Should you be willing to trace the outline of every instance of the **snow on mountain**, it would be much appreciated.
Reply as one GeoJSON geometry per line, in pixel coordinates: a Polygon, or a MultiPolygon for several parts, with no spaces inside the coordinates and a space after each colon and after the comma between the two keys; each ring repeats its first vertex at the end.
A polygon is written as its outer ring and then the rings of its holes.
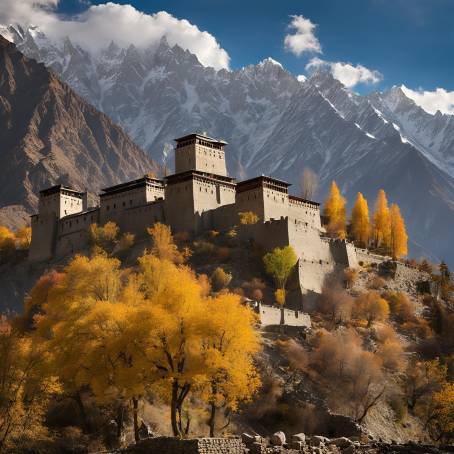
{"type": "Polygon", "coordinates": [[[372,202],[378,188],[385,187],[390,199],[399,203],[406,217],[413,244],[412,252],[417,255],[430,252],[454,262],[454,245],[451,238],[454,225],[454,116],[438,114],[432,115],[422,110],[398,88],[382,93],[360,96],[350,91],[328,73],[318,72],[307,78],[296,77],[285,70],[281,64],[270,58],[236,71],[216,70],[202,66],[196,56],[178,46],[170,46],[164,38],[158,46],[142,49],[131,46],[123,49],[114,42],[97,54],[90,53],[66,39],[62,42],[52,42],[36,28],[9,27],[3,30],[25,54],[43,62],[79,94],[122,126],[130,136],[158,162],[171,163],[175,136],[195,131],[206,131],[229,142],[227,156],[230,173],[240,179],[263,173],[297,182],[304,167],[308,166],[319,173],[324,189],[334,177],[351,201],[360,189],[372,202]]]}

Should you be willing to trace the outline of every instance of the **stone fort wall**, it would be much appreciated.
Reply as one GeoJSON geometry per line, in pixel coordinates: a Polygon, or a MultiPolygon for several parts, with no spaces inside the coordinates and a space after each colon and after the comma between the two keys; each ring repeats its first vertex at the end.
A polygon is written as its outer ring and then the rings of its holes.
{"type": "Polygon", "coordinates": [[[132,445],[122,452],[138,454],[243,454],[245,447],[240,438],[210,438],[182,439],[171,437],[154,437],[140,441],[137,445],[132,445]]]}

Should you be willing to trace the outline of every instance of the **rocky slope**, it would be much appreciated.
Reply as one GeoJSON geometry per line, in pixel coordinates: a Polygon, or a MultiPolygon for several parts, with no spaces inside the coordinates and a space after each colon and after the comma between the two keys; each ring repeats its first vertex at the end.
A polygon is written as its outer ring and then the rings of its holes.
{"type": "MultiPolygon", "coordinates": [[[[4,33],[25,53],[50,67],[79,94],[122,126],[138,144],[160,163],[172,163],[173,137],[196,130],[205,131],[230,142],[227,155],[230,172],[239,179],[263,173],[297,182],[304,167],[308,166],[320,174],[322,188],[326,189],[331,179],[336,179],[351,202],[358,191],[362,191],[372,203],[378,188],[383,187],[391,200],[399,203],[406,218],[412,243],[411,251],[415,256],[425,255],[454,262],[454,246],[451,240],[451,233],[454,227],[454,116],[425,113],[398,88],[388,92],[359,96],[348,90],[329,74],[319,72],[302,83],[271,58],[234,72],[203,67],[194,55],[162,40],[158,46],[141,49],[131,46],[122,49],[113,42],[99,54],[93,54],[67,40],[54,43],[36,28],[15,27],[3,28],[4,33]]],[[[325,194],[322,189],[317,198],[323,198],[325,194]]]]}
{"type": "Polygon", "coordinates": [[[74,92],[67,84],[63,83],[42,64],[26,57],[10,42],[0,36],[0,135],[0,165],[2,169],[2,185],[0,189],[0,222],[13,225],[24,220],[37,206],[37,194],[39,190],[57,183],[63,183],[96,194],[102,187],[139,176],[154,169],[154,163],[128,136],[105,115],[96,110],[74,92]]]}

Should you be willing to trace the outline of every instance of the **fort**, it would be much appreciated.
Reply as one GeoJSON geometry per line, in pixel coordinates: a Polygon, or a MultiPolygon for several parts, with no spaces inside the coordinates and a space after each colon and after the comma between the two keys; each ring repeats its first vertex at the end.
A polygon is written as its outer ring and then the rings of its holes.
{"type": "Polygon", "coordinates": [[[291,244],[299,258],[297,272],[302,295],[309,292],[320,293],[325,275],[341,271],[347,267],[358,267],[358,260],[376,262],[384,259],[355,248],[349,241],[327,238],[321,224],[320,207],[319,203],[289,194],[289,183],[267,176],[260,176],[239,182],[228,176],[225,157],[226,142],[214,139],[204,134],[190,134],[176,140],[175,157],[175,173],[160,179],[149,176],[103,189],[99,197],[99,206],[87,208],[87,194],[61,185],[42,190],[39,195],[39,212],[31,217],[32,239],[29,256],[30,261],[44,261],[63,257],[86,247],[89,241],[89,226],[94,223],[101,225],[113,220],[122,231],[133,233],[138,237],[146,235],[146,229],[154,223],[161,222],[170,226],[173,232],[185,231],[196,235],[208,229],[224,230],[237,226],[240,212],[254,212],[259,218],[258,223],[240,226],[237,233],[241,239],[254,242],[265,251],[291,244]]]}

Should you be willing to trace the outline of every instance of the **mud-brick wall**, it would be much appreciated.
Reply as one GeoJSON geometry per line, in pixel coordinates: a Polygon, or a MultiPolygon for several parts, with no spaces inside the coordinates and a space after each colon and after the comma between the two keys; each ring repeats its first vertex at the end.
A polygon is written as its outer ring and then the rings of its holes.
{"type": "Polygon", "coordinates": [[[183,440],[172,437],[156,437],[143,440],[138,444],[130,447],[125,452],[137,454],[243,454],[244,446],[239,438],[202,438],[183,440]]]}

